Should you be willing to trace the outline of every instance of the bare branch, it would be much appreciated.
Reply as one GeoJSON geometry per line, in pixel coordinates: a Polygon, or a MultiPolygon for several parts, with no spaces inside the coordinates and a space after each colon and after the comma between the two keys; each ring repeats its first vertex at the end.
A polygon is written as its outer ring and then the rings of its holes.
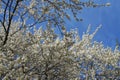
{"type": "MultiPolygon", "coordinates": [[[[12,19],[13,19],[13,17],[19,3],[19,1],[16,2],[15,6],[10,16],[11,6],[9,10],[10,10],[9,12],[9,23],[8,23],[8,26],[6,30],[5,38],[4,39],[3,45],[5,45],[8,39],[10,28],[11,27],[12,19]]],[[[11,2],[10,6],[12,5],[12,2],[11,2]]],[[[7,8],[5,10],[5,13],[7,8]]],[[[9,1],[9,0],[8,0],[9,1]]],[[[12,1],[13,1],[13,0],[12,1]]],[[[9,2],[8,2],[9,3],[9,2]]],[[[7,6],[8,6],[8,5],[7,6]]],[[[4,19],[5,20],[5,19],[4,19]]]]}

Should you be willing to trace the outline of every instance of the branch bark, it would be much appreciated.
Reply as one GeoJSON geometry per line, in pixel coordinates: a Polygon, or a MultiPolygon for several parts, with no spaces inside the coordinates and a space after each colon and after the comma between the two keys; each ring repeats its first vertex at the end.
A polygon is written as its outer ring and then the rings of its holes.
{"type": "Polygon", "coordinates": [[[5,31],[5,37],[4,37],[3,45],[5,45],[7,43],[8,37],[9,36],[9,31],[10,31],[11,23],[14,16],[14,15],[17,9],[17,7],[20,1],[18,0],[16,2],[15,6],[14,6],[13,11],[11,10],[12,9],[12,3],[13,3],[13,0],[8,0],[7,4],[6,4],[5,10],[4,10],[3,22],[1,22],[5,31]],[[8,24],[7,27],[5,26],[6,18],[7,15],[6,14],[8,13],[6,11],[7,11],[7,8],[8,8],[9,15],[8,15],[9,17],[8,17],[8,24]],[[9,8],[8,7],[9,7],[9,8]]]}

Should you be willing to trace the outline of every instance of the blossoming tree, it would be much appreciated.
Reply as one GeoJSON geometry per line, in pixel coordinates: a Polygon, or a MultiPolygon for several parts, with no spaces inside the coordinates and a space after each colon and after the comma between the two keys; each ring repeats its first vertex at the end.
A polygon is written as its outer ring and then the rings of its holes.
{"type": "Polygon", "coordinates": [[[24,28],[29,27],[29,28],[35,26],[41,25],[49,23],[49,25],[61,28],[61,26],[63,26],[65,22],[65,19],[70,19],[69,13],[73,14],[74,17],[77,21],[82,20],[78,18],[77,15],[83,8],[84,7],[94,7],[105,6],[109,6],[109,4],[101,5],[96,4],[91,0],[84,1],[84,2],[80,0],[0,0],[0,24],[4,29],[4,37],[2,37],[3,41],[3,45],[5,45],[7,42],[11,26],[12,23],[15,22],[21,22],[18,27],[20,28],[12,34],[14,34],[20,30],[24,28]]]}
{"type": "MultiPolygon", "coordinates": [[[[42,28],[41,28],[37,30],[34,28],[34,33],[31,33],[28,28],[28,30],[21,30],[12,36],[11,34],[18,29],[14,27],[19,25],[19,21],[12,24],[10,35],[7,44],[3,46],[0,46],[0,78],[4,80],[12,80],[16,79],[17,80],[21,80],[26,79],[24,80],[30,79],[30,80],[34,79],[39,80],[77,80],[81,79],[81,74],[85,76],[86,80],[93,79],[99,79],[100,77],[108,79],[111,73],[105,73],[109,71],[107,67],[109,65],[115,68],[112,72],[118,67],[120,67],[117,65],[120,55],[120,54],[119,50],[115,49],[116,50],[112,51],[111,48],[104,48],[103,44],[95,41],[92,41],[92,39],[95,34],[97,30],[92,34],[91,33],[90,35],[88,30],[85,34],[84,33],[81,39],[79,37],[76,30],[72,30],[68,33],[65,29],[64,31],[65,35],[61,39],[58,35],[53,32],[55,31],[48,27],[46,30],[42,30],[42,28]],[[98,71],[102,71],[99,74],[98,71]]],[[[120,72],[118,71],[116,72],[115,72],[112,78],[117,78],[120,74],[117,74],[120,72]]],[[[3,36],[4,31],[2,27],[0,30],[0,36],[3,36]]],[[[2,45],[2,40],[0,44],[2,45]]]]}
{"type": "Polygon", "coordinates": [[[90,0],[86,2],[82,2],[79,0],[0,0],[0,55],[0,79],[5,80],[79,80],[84,78],[87,80],[102,79],[102,80],[110,78],[115,79],[119,78],[120,74],[119,67],[118,62],[120,57],[120,53],[118,49],[113,50],[110,48],[105,48],[103,44],[99,42],[93,41],[92,40],[92,39],[99,28],[99,26],[93,34],[89,34],[89,30],[80,38],[77,30],[72,30],[69,32],[65,30],[65,27],[61,27],[62,26],[64,26],[64,20],[65,18],[70,19],[70,18],[66,10],[71,11],[73,14],[75,19],[78,20],[77,16],[77,12],[82,10],[83,7],[92,7],[103,6],[105,5],[100,5],[94,4],[94,2],[90,0]],[[61,38],[58,34],[55,33],[53,28],[50,28],[53,26],[60,26],[62,32],[64,34],[61,38]],[[45,30],[41,28],[37,29],[39,24],[40,25],[44,25],[43,21],[44,22],[46,23],[47,29],[45,29],[45,30]],[[33,31],[30,30],[30,27],[32,27],[33,31]],[[110,70],[108,67],[112,68],[114,68],[110,70]]]}

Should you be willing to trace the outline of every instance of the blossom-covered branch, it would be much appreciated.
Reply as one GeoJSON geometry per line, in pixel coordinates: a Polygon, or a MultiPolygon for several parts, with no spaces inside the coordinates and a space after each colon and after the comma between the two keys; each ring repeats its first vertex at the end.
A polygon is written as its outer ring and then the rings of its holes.
{"type": "Polygon", "coordinates": [[[13,33],[19,32],[18,31],[27,27],[32,27],[38,25],[45,24],[46,26],[48,22],[49,24],[49,25],[61,28],[62,25],[63,27],[65,23],[65,19],[71,20],[70,19],[69,13],[70,11],[73,15],[75,19],[75,20],[80,21],[81,19],[77,17],[77,16],[83,8],[84,7],[96,7],[108,5],[110,4],[103,4],[99,5],[90,0],[83,2],[79,0],[47,0],[0,0],[0,24],[4,29],[4,34],[3,44],[4,45],[6,44],[8,39],[9,33],[11,29],[10,29],[12,22],[19,21],[22,23],[18,26],[16,26],[20,29],[13,33]],[[67,11],[69,12],[66,12],[67,11]]]}
{"type": "MultiPolygon", "coordinates": [[[[106,79],[111,78],[111,74],[113,74],[112,80],[120,76],[120,74],[118,74],[119,70],[119,67],[118,62],[120,57],[120,53],[119,50],[115,49],[114,51],[110,48],[105,48],[103,44],[99,42],[93,41],[91,41],[98,29],[92,34],[89,34],[89,30],[84,34],[83,35],[81,39],[80,38],[77,31],[76,30],[72,30],[68,33],[65,29],[64,32],[65,35],[63,37],[59,37],[55,32],[54,34],[54,30],[48,27],[45,31],[41,28],[38,29],[34,28],[34,33],[31,33],[28,28],[26,31],[22,30],[21,30],[15,34],[9,37],[8,42],[5,46],[1,46],[0,49],[0,78],[5,80],[10,79],[21,79],[19,80],[27,79],[48,80],[64,80],[62,79],[71,80],[77,80],[82,79],[82,76],[85,76],[86,79],[96,79],[103,78],[101,79],[108,78],[106,79]],[[112,67],[112,73],[110,71],[108,67],[112,67]]],[[[16,21],[11,28],[12,30],[10,34],[15,31],[18,29],[14,27],[20,24],[16,21]]],[[[3,31],[1,27],[0,32],[0,36],[2,36],[3,31]]]]}

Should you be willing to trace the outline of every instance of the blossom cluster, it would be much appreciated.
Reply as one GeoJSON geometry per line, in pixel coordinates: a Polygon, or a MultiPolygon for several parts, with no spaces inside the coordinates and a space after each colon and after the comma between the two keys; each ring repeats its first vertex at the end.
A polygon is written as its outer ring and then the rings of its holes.
{"type": "MultiPolygon", "coordinates": [[[[106,67],[111,65],[114,69],[119,68],[118,63],[119,57],[120,59],[120,54],[119,50],[115,49],[114,51],[110,48],[109,47],[105,48],[103,44],[100,42],[92,41],[92,39],[97,31],[98,29],[92,34],[89,34],[89,30],[84,34],[83,35],[81,39],[79,36],[77,30],[72,30],[68,33],[64,28],[64,35],[60,38],[54,31],[54,30],[49,27],[45,30],[41,28],[37,29],[34,27],[32,32],[29,28],[24,30],[21,30],[14,34],[12,34],[18,30],[15,26],[21,24],[17,22],[15,22],[14,24],[13,22],[14,27],[11,27],[11,29],[7,44],[6,43],[3,47],[1,41],[0,50],[0,79],[6,80],[11,79],[15,79],[19,80],[28,79],[33,80],[31,79],[42,80],[78,80],[82,78],[84,75],[84,78],[89,79],[96,79],[101,77],[102,75],[102,78],[106,78],[108,75],[107,79],[111,73],[105,73],[109,71],[110,70],[106,67]],[[102,72],[100,74],[99,70],[100,71],[102,72]]],[[[0,37],[3,37],[3,31],[1,27],[0,28],[0,37]]],[[[113,77],[116,77],[117,73],[118,72],[111,71],[115,73],[113,77]]]]}

